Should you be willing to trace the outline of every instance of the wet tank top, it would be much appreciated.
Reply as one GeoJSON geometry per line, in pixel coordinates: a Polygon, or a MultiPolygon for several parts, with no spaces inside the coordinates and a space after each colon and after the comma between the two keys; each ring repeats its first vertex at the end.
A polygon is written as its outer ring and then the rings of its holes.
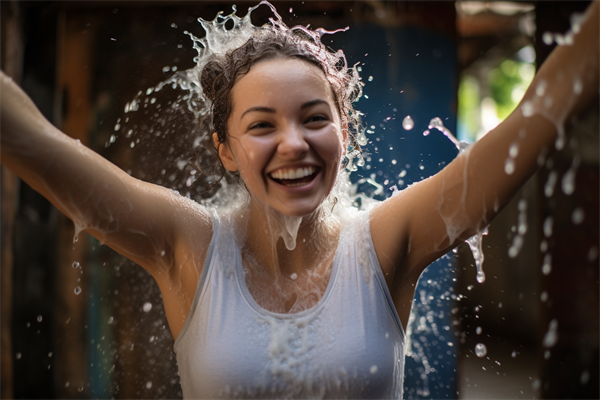
{"type": "Polygon", "coordinates": [[[404,334],[375,253],[370,233],[367,213],[360,213],[343,226],[333,263],[330,280],[324,295],[314,307],[295,314],[279,314],[262,309],[253,299],[245,283],[240,249],[226,223],[215,218],[213,222],[214,231],[209,251],[189,316],[174,346],[184,398],[337,398],[402,398],[404,355],[404,334]]]}

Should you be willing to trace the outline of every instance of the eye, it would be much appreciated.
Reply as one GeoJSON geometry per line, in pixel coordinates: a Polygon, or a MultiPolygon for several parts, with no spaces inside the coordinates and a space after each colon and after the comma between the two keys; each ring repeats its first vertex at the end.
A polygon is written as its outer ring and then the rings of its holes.
{"type": "Polygon", "coordinates": [[[267,122],[256,122],[258,123],[251,124],[248,129],[250,130],[254,130],[258,129],[269,128],[273,125],[267,122]]]}
{"type": "Polygon", "coordinates": [[[325,115],[321,114],[317,114],[309,117],[304,123],[307,124],[324,122],[328,122],[329,120],[329,118],[325,115]]]}

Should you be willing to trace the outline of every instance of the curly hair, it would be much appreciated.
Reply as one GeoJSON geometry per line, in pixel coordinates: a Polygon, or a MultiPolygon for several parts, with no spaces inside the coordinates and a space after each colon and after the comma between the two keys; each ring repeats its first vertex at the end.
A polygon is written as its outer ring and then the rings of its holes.
{"type": "Polygon", "coordinates": [[[238,79],[248,73],[253,65],[261,61],[283,57],[298,58],[316,66],[323,71],[332,88],[335,102],[341,121],[342,129],[346,130],[349,140],[348,147],[353,150],[360,148],[356,138],[361,126],[360,113],[354,110],[352,103],[362,95],[362,83],[355,68],[349,68],[343,51],[331,52],[321,43],[319,32],[310,31],[302,27],[297,27],[285,31],[263,28],[241,46],[223,55],[215,55],[213,59],[207,62],[201,73],[200,80],[204,93],[211,103],[212,127],[217,135],[219,145],[227,142],[227,122],[232,110],[232,90],[238,79]]]}

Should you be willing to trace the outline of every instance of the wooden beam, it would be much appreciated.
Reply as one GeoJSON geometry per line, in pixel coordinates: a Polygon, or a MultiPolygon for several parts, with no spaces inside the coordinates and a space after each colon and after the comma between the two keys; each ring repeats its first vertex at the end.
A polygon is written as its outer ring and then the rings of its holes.
{"type": "MultiPolygon", "coordinates": [[[[1,292],[1,398],[13,398],[13,355],[11,331],[12,307],[13,264],[14,264],[12,235],[17,206],[19,182],[18,178],[9,171],[2,165],[1,173],[1,292]]],[[[23,64],[23,43],[21,18],[19,4],[15,1],[1,2],[2,50],[2,68],[5,73],[13,78],[15,82],[20,83],[23,64]]]]}

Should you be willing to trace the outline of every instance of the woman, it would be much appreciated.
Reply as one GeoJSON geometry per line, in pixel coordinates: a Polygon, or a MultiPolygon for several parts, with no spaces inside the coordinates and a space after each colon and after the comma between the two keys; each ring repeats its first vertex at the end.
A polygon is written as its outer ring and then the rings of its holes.
{"type": "Polygon", "coordinates": [[[214,143],[225,170],[238,173],[249,194],[247,203],[220,216],[169,190],[136,180],[52,127],[19,89],[2,74],[2,162],[74,220],[77,231],[85,230],[149,271],[158,282],[176,348],[185,397],[398,397],[402,389],[403,336],[417,279],[428,264],[483,228],[536,169],[539,152],[554,145],[559,128],[588,107],[598,97],[598,3],[593,4],[572,46],[562,46],[546,61],[518,109],[492,132],[470,148],[437,175],[407,189],[364,214],[346,214],[333,195],[343,159],[358,148],[352,129],[353,78],[346,68],[336,68],[337,57],[329,56],[311,34],[274,29],[253,38],[223,58],[216,57],[203,68],[202,85],[213,109],[214,143]],[[512,144],[518,144],[514,173],[507,174],[503,168],[512,144]]]}

